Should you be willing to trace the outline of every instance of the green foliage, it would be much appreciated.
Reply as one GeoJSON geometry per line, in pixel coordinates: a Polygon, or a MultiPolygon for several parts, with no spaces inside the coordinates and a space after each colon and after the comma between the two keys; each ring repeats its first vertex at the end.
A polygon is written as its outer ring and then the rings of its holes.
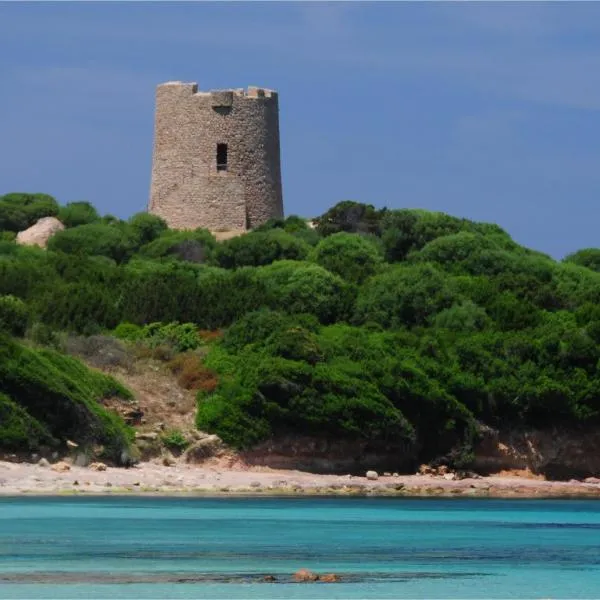
{"type": "Polygon", "coordinates": [[[31,416],[27,411],[4,394],[0,393],[0,448],[4,450],[19,451],[37,450],[40,445],[54,446],[57,442],[42,424],[31,416]]]}
{"type": "Polygon", "coordinates": [[[140,339],[142,333],[142,329],[140,326],[130,323],[125,322],[120,324],[113,330],[113,335],[119,339],[123,340],[134,341],[140,339]]]}
{"type": "Polygon", "coordinates": [[[315,220],[318,233],[324,237],[330,235],[341,232],[368,234],[380,234],[380,222],[385,211],[377,211],[372,205],[364,204],[352,201],[342,201],[337,204],[315,220]]]}
{"type": "Polygon", "coordinates": [[[355,321],[361,323],[374,322],[389,328],[424,324],[437,313],[451,306],[458,297],[449,285],[444,273],[428,264],[409,266],[398,266],[372,278],[369,283],[361,288],[356,302],[355,321]]]}
{"type": "Polygon", "coordinates": [[[596,272],[600,272],[600,248],[585,248],[587,249],[582,249],[565,257],[563,261],[586,267],[596,272]]]}
{"type": "Polygon", "coordinates": [[[109,257],[119,263],[128,260],[133,253],[136,245],[136,238],[131,229],[121,224],[90,223],[58,232],[48,241],[48,249],[78,255],[97,255],[109,257]]]}
{"type": "Polygon", "coordinates": [[[203,343],[198,333],[198,329],[193,323],[186,323],[182,324],[174,322],[169,324],[157,323],[152,323],[140,329],[135,339],[143,342],[152,347],[163,346],[167,346],[171,348],[176,352],[184,352],[198,348],[203,343]]]}
{"type": "Polygon", "coordinates": [[[351,297],[352,291],[346,283],[338,276],[317,265],[289,260],[282,260],[256,270],[259,282],[263,283],[266,293],[268,306],[274,309],[294,314],[308,313],[314,315],[323,323],[329,323],[345,317],[352,301],[351,297]]]}
{"type": "Polygon", "coordinates": [[[308,244],[295,236],[279,228],[266,231],[258,231],[235,237],[225,241],[218,245],[215,255],[215,260],[218,265],[224,268],[234,268],[246,266],[259,266],[271,264],[275,261],[287,259],[292,260],[303,260],[308,256],[309,250],[308,244]]]}
{"type": "Polygon", "coordinates": [[[165,432],[161,437],[163,444],[168,448],[172,450],[177,452],[181,452],[185,450],[189,445],[188,441],[180,430],[176,429],[172,429],[165,432]]]}
{"type": "Polygon", "coordinates": [[[116,414],[105,410],[97,401],[116,395],[129,400],[132,394],[112,378],[90,370],[77,360],[49,349],[39,350],[28,348],[2,335],[0,339],[0,391],[8,396],[37,421],[43,424],[49,435],[58,440],[70,439],[84,446],[103,444],[106,457],[118,463],[127,463],[130,459],[131,432],[116,414]]]}
{"type": "Polygon", "coordinates": [[[128,222],[133,233],[137,240],[138,245],[148,244],[161,236],[168,228],[166,222],[161,218],[155,215],[147,213],[137,213],[130,218],[128,222]]]}
{"type": "Polygon", "coordinates": [[[151,242],[141,248],[140,252],[141,256],[154,259],[161,258],[168,258],[197,263],[206,263],[211,256],[216,245],[216,241],[214,237],[208,230],[202,229],[198,229],[193,231],[181,231],[167,230],[151,242]]]}
{"type": "Polygon", "coordinates": [[[372,240],[359,236],[343,232],[340,232],[329,236],[319,242],[314,251],[314,259],[316,263],[347,280],[359,284],[369,277],[376,273],[382,264],[383,258],[379,246],[372,240]]]}
{"type": "Polygon", "coordinates": [[[58,214],[58,219],[68,228],[75,227],[92,223],[99,221],[100,217],[96,210],[89,202],[82,201],[80,202],[73,202],[60,207],[58,214]]]}
{"type": "Polygon", "coordinates": [[[31,348],[3,336],[0,351],[0,444],[24,450],[69,439],[104,445],[112,459],[128,453],[129,433],[119,419],[104,411],[96,401],[112,394],[127,397],[127,390],[52,348],[66,351],[99,366],[126,361],[132,349],[171,360],[167,365],[185,388],[198,390],[197,426],[242,449],[287,434],[364,443],[372,450],[387,453],[407,468],[428,460],[468,466],[480,422],[501,429],[525,427],[598,426],[600,413],[600,249],[583,249],[561,262],[518,245],[500,227],[422,210],[379,210],[370,205],[342,201],[317,220],[316,230],[300,217],[271,220],[253,232],[220,243],[206,230],[172,231],[157,217],[141,213],[125,222],[109,215],[100,218],[88,203],[71,203],[58,213],[69,228],[53,237],[47,250],[14,244],[14,234],[47,214],[57,214],[59,208],[49,196],[11,195],[0,198],[0,328],[46,349],[31,348]]]}
{"type": "Polygon", "coordinates": [[[5,230],[16,232],[24,230],[36,223],[40,218],[50,216],[56,216],[59,211],[59,206],[54,198],[45,194],[11,193],[0,197],[0,231],[5,230]]]}
{"type": "Polygon", "coordinates": [[[16,336],[23,336],[27,327],[28,321],[30,316],[28,306],[20,299],[11,295],[0,296],[0,330],[16,336]]]}

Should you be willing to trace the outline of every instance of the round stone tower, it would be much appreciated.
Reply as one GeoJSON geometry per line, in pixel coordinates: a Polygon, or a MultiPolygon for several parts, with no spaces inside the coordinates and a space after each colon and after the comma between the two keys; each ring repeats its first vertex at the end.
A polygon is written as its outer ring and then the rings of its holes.
{"type": "Polygon", "coordinates": [[[278,96],[275,91],[259,88],[199,91],[196,83],[169,82],[157,86],[152,176],[149,212],[164,218],[171,228],[184,229],[206,228],[212,231],[244,231],[262,224],[271,218],[283,218],[279,131],[278,96]]]}

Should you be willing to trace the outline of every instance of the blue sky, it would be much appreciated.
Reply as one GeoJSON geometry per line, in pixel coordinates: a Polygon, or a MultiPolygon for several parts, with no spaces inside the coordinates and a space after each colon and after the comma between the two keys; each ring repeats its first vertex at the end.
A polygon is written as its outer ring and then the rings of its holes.
{"type": "Polygon", "coordinates": [[[124,217],[146,208],[150,177],[155,85],[168,80],[197,81],[202,89],[258,85],[279,90],[285,213],[316,216],[338,201],[351,199],[394,208],[419,207],[501,224],[519,242],[559,257],[580,248],[600,245],[600,3],[173,3],[5,3],[0,5],[0,191],[43,191],[63,202],[88,199],[102,211],[124,217]]]}

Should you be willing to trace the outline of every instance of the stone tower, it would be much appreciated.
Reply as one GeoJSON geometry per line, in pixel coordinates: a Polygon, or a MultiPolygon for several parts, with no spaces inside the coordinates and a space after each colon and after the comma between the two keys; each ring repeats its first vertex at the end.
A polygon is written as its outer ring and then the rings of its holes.
{"type": "Polygon", "coordinates": [[[164,218],[171,228],[188,229],[203,227],[213,231],[243,231],[261,225],[269,219],[283,217],[278,108],[278,96],[275,91],[254,87],[200,92],[196,83],[169,82],[157,86],[152,176],[149,212],[164,218]]]}

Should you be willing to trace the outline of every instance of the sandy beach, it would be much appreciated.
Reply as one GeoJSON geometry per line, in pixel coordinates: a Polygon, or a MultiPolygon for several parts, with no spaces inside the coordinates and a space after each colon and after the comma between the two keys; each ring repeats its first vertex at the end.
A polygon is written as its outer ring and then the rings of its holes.
{"type": "Polygon", "coordinates": [[[420,475],[380,475],[375,481],[362,476],[313,474],[299,471],[277,470],[261,467],[239,470],[214,466],[201,466],[178,463],[170,466],[149,462],[126,469],[107,466],[105,470],[70,465],[63,463],[45,465],[2,461],[0,465],[0,496],[25,495],[103,494],[206,495],[210,496],[229,495],[358,495],[429,497],[556,497],[600,497],[600,480],[558,482],[525,477],[495,476],[468,478],[457,480],[450,476],[420,475]]]}

